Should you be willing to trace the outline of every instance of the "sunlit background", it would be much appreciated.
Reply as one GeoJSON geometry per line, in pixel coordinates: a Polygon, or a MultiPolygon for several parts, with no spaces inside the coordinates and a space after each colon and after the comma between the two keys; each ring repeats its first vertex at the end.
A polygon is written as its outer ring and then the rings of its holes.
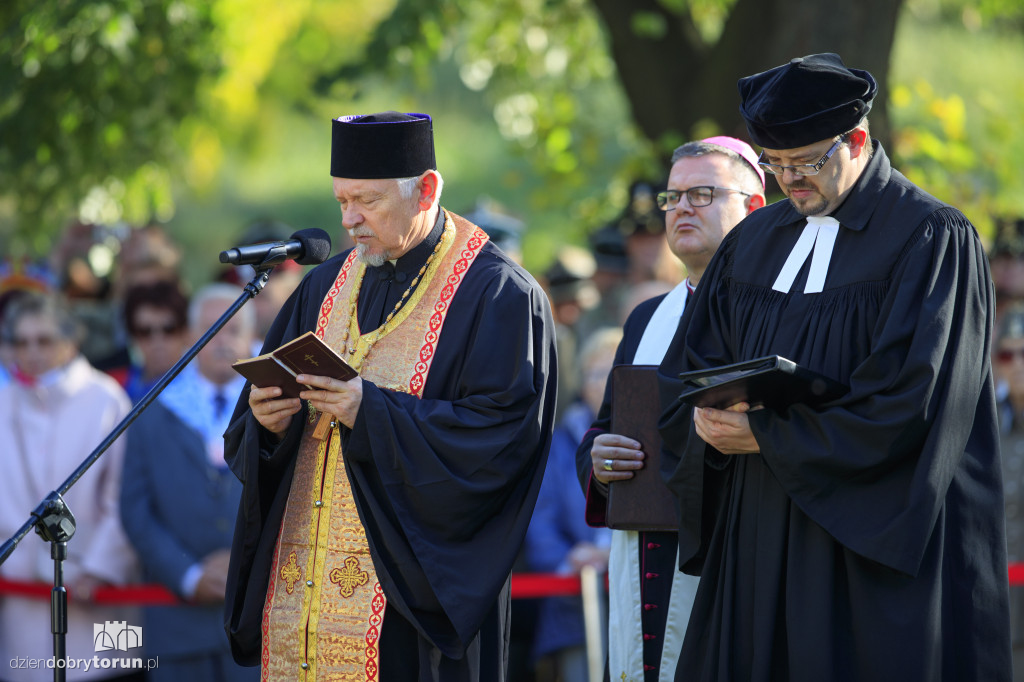
{"type": "MultiPolygon", "coordinates": [[[[753,0],[651,0],[637,4],[625,26],[609,24],[609,0],[211,0],[110,0],[106,2],[6,1],[0,9],[0,247],[7,258],[44,258],[71,218],[107,226],[91,259],[99,272],[116,258],[117,232],[153,221],[163,223],[186,248],[185,278],[198,283],[211,277],[219,250],[233,246],[247,222],[266,217],[340,234],[340,216],[329,187],[330,118],[390,109],[430,113],[434,117],[438,164],[446,179],[444,205],[462,213],[487,196],[527,223],[523,257],[529,269],[543,269],[560,243],[585,244],[585,236],[622,211],[631,180],[663,175],[665,154],[688,137],[738,131],[737,94],[724,57],[733,54],[740,75],[782,63],[776,55],[821,51],[820,44],[735,26],[729,21],[753,0]],[[669,41],[681,27],[687,50],[654,54],[653,61],[681,60],[679,82],[650,67],[626,65],[625,58],[650,58],[643,50],[669,41]],[[637,54],[618,54],[610,47],[624,35],[633,37],[637,54]],[[676,130],[646,119],[644,110],[681,123],[676,130]],[[745,41],[747,51],[714,52],[727,41],[745,41]],[[763,53],[758,69],[745,67],[763,53]]],[[[1018,0],[891,0],[900,9],[894,22],[884,111],[890,120],[878,130],[898,168],[929,191],[963,209],[988,239],[996,217],[1024,215],[1024,7],[1018,0]]],[[[845,48],[865,39],[852,34],[836,47],[850,65],[878,70],[845,48]]],[[[822,36],[843,33],[822,13],[822,36]]]]}

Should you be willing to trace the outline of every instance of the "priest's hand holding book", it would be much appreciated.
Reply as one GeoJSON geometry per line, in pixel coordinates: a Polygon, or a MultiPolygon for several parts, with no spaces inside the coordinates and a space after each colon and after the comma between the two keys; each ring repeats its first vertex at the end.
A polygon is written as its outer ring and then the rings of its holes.
{"type": "Polygon", "coordinates": [[[282,390],[279,386],[260,388],[253,386],[249,396],[249,405],[253,415],[260,424],[277,438],[281,439],[291,423],[291,418],[301,409],[301,400],[308,400],[310,405],[320,413],[334,415],[340,423],[352,429],[361,404],[362,394],[362,380],[358,376],[344,381],[327,377],[300,374],[296,377],[297,381],[310,387],[300,393],[299,398],[281,398],[282,390]]]}
{"type": "Polygon", "coordinates": [[[261,388],[253,385],[249,395],[248,403],[253,415],[262,426],[279,440],[282,439],[290,424],[292,417],[301,409],[301,399],[282,397],[282,388],[273,386],[261,388]]]}
{"type": "Polygon", "coordinates": [[[750,411],[750,404],[741,401],[722,410],[709,407],[694,407],[693,418],[698,436],[721,453],[729,455],[734,454],[756,453],[761,450],[752,433],[746,412],[750,411]]]}
{"type": "Polygon", "coordinates": [[[685,386],[676,403],[687,403],[693,406],[693,419],[698,435],[707,443],[723,454],[760,453],[760,448],[750,429],[746,412],[762,408],[783,411],[793,404],[802,404],[814,407],[825,404],[846,394],[848,387],[826,376],[802,366],[784,357],[772,355],[701,370],[683,372],[679,376],[685,386]]]}
{"type": "MultiPolygon", "coordinates": [[[[312,332],[307,332],[269,353],[235,362],[233,368],[253,382],[248,402],[253,415],[263,427],[280,440],[289,427],[292,418],[301,408],[301,400],[305,400],[321,415],[333,415],[338,422],[352,428],[361,403],[362,391],[361,379],[340,355],[312,332]]],[[[314,432],[314,437],[324,437],[314,432]]],[[[321,424],[328,420],[322,417],[321,424]]]]}

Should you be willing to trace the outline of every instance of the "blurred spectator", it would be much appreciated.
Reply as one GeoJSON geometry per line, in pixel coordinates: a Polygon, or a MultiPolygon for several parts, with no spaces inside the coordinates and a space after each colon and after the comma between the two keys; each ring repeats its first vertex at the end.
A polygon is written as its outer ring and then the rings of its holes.
{"type": "MultiPolygon", "coordinates": [[[[994,369],[996,377],[1005,387],[1000,402],[1001,458],[1003,475],[1008,561],[1012,563],[1024,561],[1024,305],[1018,303],[1006,311],[998,329],[998,337],[994,347],[994,369]]],[[[1024,681],[1024,586],[1010,586],[1010,609],[1014,680],[1024,681]]]]}
{"type": "MultiPolygon", "coordinates": [[[[139,228],[126,228],[123,240],[117,246],[119,251],[111,275],[111,286],[109,295],[105,300],[94,302],[92,307],[111,317],[102,327],[91,323],[88,337],[90,350],[86,355],[95,367],[110,374],[124,384],[128,368],[140,362],[138,349],[132,346],[133,341],[127,328],[128,319],[124,307],[127,292],[136,287],[167,281],[184,292],[184,285],[180,277],[181,249],[159,224],[152,224],[139,228]]],[[[76,305],[76,314],[82,317],[85,310],[82,305],[76,305]]],[[[136,394],[132,398],[136,400],[141,396],[136,394]]]]}
{"type": "MultiPolygon", "coordinates": [[[[554,432],[546,470],[536,506],[526,538],[527,559],[531,571],[549,573],[578,574],[584,566],[590,565],[605,573],[607,568],[611,530],[587,526],[584,516],[585,499],[580,490],[576,473],[575,452],[583,436],[596,416],[604,394],[606,378],[609,374],[622,332],[620,328],[607,328],[597,332],[588,339],[581,352],[579,365],[572,370],[582,377],[580,398],[570,405],[554,432]]],[[[560,682],[586,682],[588,673],[581,597],[551,597],[540,603],[533,652],[535,659],[551,657],[560,682]]]]}
{"type": "Polygon", "coordinates": [[[181,282],[181,269],[182,250],[161,225],[153,223],[143,227],[130,229],[121,245],[113,275],[113,299],[122,301],[126,291],[133,286],[160,281],[181,282]]]}
{"type": "MultiPolygon", "coordinates": [[[[259,669],[240,667],[232,661],[222,615],[230,545],[242,487],[224,463],[223,435],[245,380],[232,369],[232,362],[249,353],[256,314],[252,308],[243,307],[135,422],[128,431],[121,513],[126,531],[136,549],[147,579],[158,581],[191,603],[185,605],[147,607],[144,612],[146,658],[159,657],[159,667],[149,672],[151,682],[229,682],[259,679],[259,669]]],[[[198,291],[189,309],[189,332],[194,342],[205,333],[237,298],[237,290],[228,284],[213,284],[198,291]]]]}
{"type": "Polygon", "coordinates": [[[177,284],[171,281],[157,281],[152,283],[135,285],[126,291],[124,305],[124,322],[130,340],[128,364],[115,371],[108,370],[124,387],[133,403],[137,402],[149,392],[157,381],[180,359],[188,347],[187,320],[188,300],[177,284]]]}
{"type": "Polygon", "coordinates": [[[524,229],[524,225],[522,221],[512,216],[497,202],[487,197],[481,197],[470,211],[462,216],[482,229],[489,235],[491,241],[509,256],[515,263],[522,264],[521,239],[524,229]]]}
{"type": "Polygon", "coordinates": [[[73,313],[84,326],[86,331],[80,345],[80,351],[95,367],[117,351],[123,342],[117,308],[112,299],[112,288],[115,261],[123,239],[128,230],[127,226],[82,223],[76,220],[67,225],[50,255],[50,266],[58,279],[58,289],[68,302],[73,313]]]}
{"type": "MultiPolygon", "coordinates": [[[[41,500],[67,478],[128,413],[130,401],[113,379],[93,369],[78,351],[82,328],[67,307],[53,296],[33,293],[18,298],[7,307],[0,330],[13,349],[15,381],[0,389],[0,441],[5,444],[4,476],[0,478],[0,535],[6,538],[14,534],[41,500]]],[[[78,524],[63,568],[70,595],[66,641],[68,658],[90,660],[120,657],[123,651],[97,651],[93,641],[95,623],[133,620],[134,609],[91,606],[87,596],[101,583],[124,583],[135,576],[135,558],[120,525],[117,505],[124,449],[119,440],[63,495],[78,524]]],[[[53,654],[49,602],[41,600],[6,595],[0,602],[0,660],[6,662],[16,657],[49,660],[53,654]]],[[[33,537],[23,541],[0,568],[0,575],[12,580],[52,582],[54,569],[49,544],[33,537]]],[[[80,668],[67,670],[67,680],[120,679],[123,673],[98,663],[87,672],[80,668]]],[[[10,669],[3,676],[12,681],[46,679],[41,670],[10,669]]]]}
{"type": "Polygon", "coordinates": [[[556,399],[556,419],[560,418],[568,404],[577,398],[580,384],[575,357],[580,341],[578,325],[584,312],[596,306],[599,301],[599,295],[591,279],[595,270],[595,260],[584,248],[564,244],[558,251],[554,260],[544,273],[541,280],[551,300],[554,319],[558,358],[558,395],[556,399]]]}
{"type": "MultiPolygon", "coordinates": [[[[55,283],[51,272],[45,267],[23,263],[15,263],[5,262],[0,265],[0,320],[3,319],[4,310],[15,299],[32,292],[41,293],[52,291],[55,283]]],[[[11,371],[13,360],[13,349],[2,334],[0,334],[0,387],[7,385],[11,380],[11,371]]]]}
{"type": "Polygon", "coordinates": [[[591,235],[590,243],[597,267],[592,279],[600,295],[599,304],[583,316],[579,326],[580,338],[585,338],[596,329],[607,326],[619,326],[639,300],[633,293],[636,287],[643,286],[650,282],[663,282],[669,287],[653,287],[654,291],[663,292],[683,281],[683,271],[670,250],[665,236],[664,215],[657,207],[656,194],[665,187],[639,179],[630,186],[629,202],[617,218],[591,235]]]}
{"type": "Polygon", "coordinates": [[[996,311],[995,328],[999,329],[999,322],[1004,311],[1014,303],[1024,301],[1024,218],[1012,219],[1004,219],[996,221],[996,234],[989,255],[990,264],[996,297],[996,311]]]}
{"type": "Polygon", "coordinates": [[[552,302],[553,315],[556,322],[571,328],[576,325],[584,311],[594,307],[600,298],[592,279],[595,269],[595,262],[591,254],[582,248],[570,245],[564,245],[558,249],[554,260],[544,273],[543,280],[552,302]]]}
{"type": "Polygon", "coordinates": [[[181,251],[160,225],[151,224],[141,228],[131,228],[125,225],[92,225],[75,221],[70,224],[60,238],[50,258],[51,266],[59,278],[61,291],[66,297],[74,314],[87,327],[79,350],[92,365],[105,371],[126,365],[128,337],[124,328],[121,305],[126,291],[134,285],[159,281],[180,281],[179,271],[181,251]]]}
{"type": "Polygon", "coordinates": [[[580,338],[588,338],[591,333],[601,328],[620,325],[624,301],[629,291],[627,280],[629,269],[625,237],[614,224],[608,224],[592,233],[589,238],[590,249],[595,261],[595,269],[592,280],[599,295],[598,305],[583,314],[578,326],[580,338]]]}
{"type": "Polygon", "coordinates": [[[111,226],[86,223],[74,219],[63,230],[49,256],[49,266],[57,276],[59,288],[72,303],[77,300],[101,300],[108,297],[113,263],[126,229],[119,225],[111,226]]]}
{"type": "MultiPolygon", "coordinates": [[[[255,330],[251,352],[254,356],[260,352],[265,337],[282,306],[302,280],[304,268],[293,260],[286,260],[274,268],[265,287],[249,304],[255,308],[255,330]]],[[[247,226],[238,242],[239,246],[287,241],[295,231],[285,223],[273,220],[266,219],[256,221],[247,226]]],[[[250,264],[232,268],[219,278],[220,281],[239,286],[236,297],[242,293],[241,288],[255,276],[255,270],[250,264]]]]}
{"type": "Polygon", "coordinates": [[[683,280],[683,273],[679,263],[670,250],[665,236],[664,213],[657,207],[656,194],[663,190],[665,186],[643,181],[635,181],[630,188],[629,204],[615,223],[618,229],[625,236],[625,248],[629,263],[628,282],[633,285],[653,280],[662,280],[674,286],[683,280]]]}

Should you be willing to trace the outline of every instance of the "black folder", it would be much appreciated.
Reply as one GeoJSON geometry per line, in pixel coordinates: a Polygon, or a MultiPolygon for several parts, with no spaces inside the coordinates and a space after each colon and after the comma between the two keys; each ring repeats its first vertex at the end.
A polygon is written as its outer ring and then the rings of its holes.
{"type": "Polygon", "coordinates": [[[738,402],[746,402],[776,409],[783,409],[794,403],[817,405],[836,399],[848,392],[848,387],[830,378],[801,366],[783,357],[775,355],[703,370],[684,372],[679,375],[684,385],[678,400],[700,407],[709,407],[724,409],[738,402]]]}

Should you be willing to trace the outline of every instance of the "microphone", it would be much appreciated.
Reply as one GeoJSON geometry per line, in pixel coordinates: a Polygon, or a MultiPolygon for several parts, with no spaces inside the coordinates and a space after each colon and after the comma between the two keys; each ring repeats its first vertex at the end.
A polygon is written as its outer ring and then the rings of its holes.
{"type": "Polygon", "coordinates": [[[329,236],[324,230],[317,228],[310,228],[295,232],[287,241],[241,246],[220,252],[219,259],[221,263],[237,265],[252,265],[258,268],[275,266],[286,260],[294,260],[301,265],[320,264],[329,257],[331,249],[331,241],[329,236]]]}

